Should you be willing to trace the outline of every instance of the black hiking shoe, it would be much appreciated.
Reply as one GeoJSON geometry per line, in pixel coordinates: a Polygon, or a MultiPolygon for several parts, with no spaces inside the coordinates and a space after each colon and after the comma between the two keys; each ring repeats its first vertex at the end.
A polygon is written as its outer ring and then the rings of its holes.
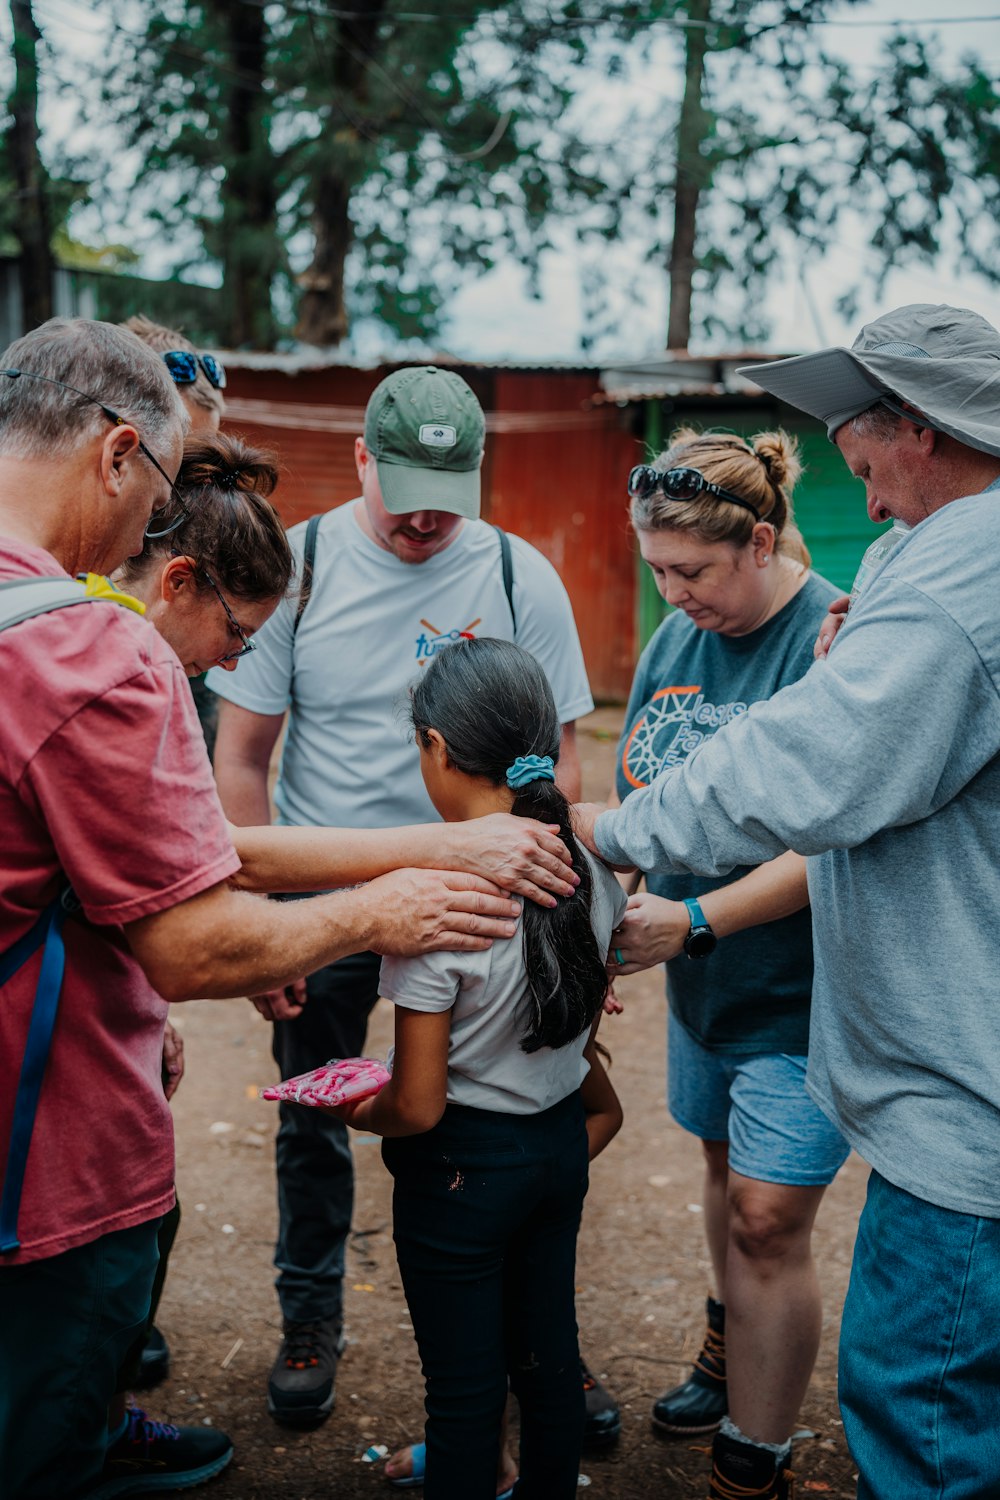
{"type": "Polygon", "coordinates": [[[233,1445],[227,1434],[209,1427],[180,1427],[150,1419],[141,1408],[129,1407],[126,1411],[126,1431],[108,1448],[101,1477],[94,1488],[86,1491],[86,1500],[109,1500],[113,1497],[152,1492],[166,1492],[198,1486],[221,1472],[233,1457],[233,1445]]]}
{"type": "Polygon", "coordinates": [[[778,1467],[773,1453],[752,1443],[718,1433],[714,1436],[712,1451],[713,1466],[708,1500],[794,1500],[795,1475],[784,1461],[778,1467]]]}
{"type": "Polygon", "coordinates": [[[339,1318],[310,1321],[284,1320],[284,1336],[268,1380],[268,1411],[282,1425],[305,1428],[315,1427],[326,1419],[334,1406],[337,1363],[345,1343],[339,1318]]]}
{"type": "Polygon", "coordinates": [[[706,1304],[707,1324],[705,1339],[687,1380],[669,1391],[654,1404],[651,1423],[657,1431],[669,1436],[683,1437],[714,1432],[728,1411],[724,1326],[725,1322],[725,1306],[709,1297],[706,1304]]]}
{"type": "Polygon", "coordinates": [[[608,1390],[590,1371],[581,1357],[580,1369],[585,1397],[586,1414],[583,1442],[589,1448],[609,1446],[618,1440],[621,1429],[621,1416],[618,1404],[608,1390]]]}
{"type": "Polygon", "coordinates": [[[148,1390],[160,1384],[169,1375],[170,1353],[166,1339],[160,1330],[154,1326],[150,1330],[140,1356],[134,1382],[135,1390],[148,1390]]]}

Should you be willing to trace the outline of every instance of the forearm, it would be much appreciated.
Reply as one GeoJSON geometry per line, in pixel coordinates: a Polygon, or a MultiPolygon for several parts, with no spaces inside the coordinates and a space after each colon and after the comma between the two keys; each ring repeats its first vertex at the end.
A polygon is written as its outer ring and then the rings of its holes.
{"type": "Polygon", "coordinates": [[[754,870],[739,880],[698,897],[707,920],[720,938],[791,915],[809,904],[805,858],[790,851],[754,870]]]}
{"type": "Polygon", "coordinates": [[[352,1127],[386,1138],[400,1138],[424,1133],[437,1123],[443,1110],[443,1104],[437,1113],[422,1100],[406,1100],[391,1080],[377,1095],[357,1106],[346,1118],[352,1127]]]}
{"type": "MultiPolygon", "coordinates": [[[[215,768],[216,783],[224,811],[231,824],[243,827],[264,828],[270,824],[272,815],[268,791],[268,768],[243,759],[233,758],[220,759],[217,752],[215,768]]],[[[252,889],[273,889],[278,887],[256,886],[252,889]]],[[[303,888],[316,890],[316,885],[303,888]]],[[[292,889],[302,887],[282,887],[292,889]]]]}
{"type": "Polygon", "coordinates": [[[175,909],[182,917],[169,912],[128,925],[127,934],[132,949],[154,987],[171,1003],[198,998],[229,998],[278,989],[347,955],[374,947],[379,937],[378,889],[366,886],[356,890],[332,893],[307,902],[271,903],[251,894],[217,887],[175,909]]]}
{"type": "Polygon", "coordinates": [[[345,829],[274,827],[230,827],[230,833],[243,865],[233,882],[243,890],[288,892],[325,890],[367,881],[399,868],[442,868],[464,870],[470,865],[452,828],[444,824],[427,824],[393,829],[345,829]]]}

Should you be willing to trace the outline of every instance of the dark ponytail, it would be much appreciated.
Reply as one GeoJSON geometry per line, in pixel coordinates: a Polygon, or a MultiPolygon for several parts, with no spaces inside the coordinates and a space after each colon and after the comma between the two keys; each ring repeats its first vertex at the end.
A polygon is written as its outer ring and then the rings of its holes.
{"type": "MultiPolygon", "coordinates": [[[[227,433],[188,438],[174,489],[189,512],[189,518],[163,539],[146,539],[142,553],[126,561],[122,573],[125,584],[142,576],[149,567],[179,553],[190,555],[228,594],[252,602],[265,602],[285,595],[293,574],[293,559],[281,519],[270,497],[277,483],[278,471],[275,456],[227,433]]],[[[173,497],[165,510],[165,519],[170,520],[177,502],[173,497]]],[[[211,586],[203,582],[199,586],[209,590],[211,586]]]]}
{"type": "MultiPolygon", "coordinates": [[[[506,772],[517,758],[532,755],[559,758],[560,726],[549,683],[534,657],[512,643],[489,638],[459,641],[435,655],[411,693],[411,716],[417,736],[426,745],[428,730],[435,729],[444,740],[449,760],[463,773],[488,780],[495,786],[507,785],[506,772]]],[[[525,1052],[568,1045],[592,1025],[607,993],[607,974],[590,922],[592,871],[573,834],[567,800],[552,780],[536,779],[516,791],[512,813],[558,826],[581,882],[574,895],[547,909],[526,900],[522,920],[523,948],[528,987],[521,1045],[525,1052]]]]}

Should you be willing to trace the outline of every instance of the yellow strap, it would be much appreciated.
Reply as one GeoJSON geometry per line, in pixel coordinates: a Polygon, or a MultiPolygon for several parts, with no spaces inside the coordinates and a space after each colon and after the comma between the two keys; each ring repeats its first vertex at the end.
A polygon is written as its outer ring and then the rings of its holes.
{"type": "Polygon", "coordinates": [[[105,576],[89,572],[78,576],[78,580],[84,584],[86,595],[91,598],[108,599],[141,615],[145,614],[146,606],[139,600],[121,591],[105,576]]]}

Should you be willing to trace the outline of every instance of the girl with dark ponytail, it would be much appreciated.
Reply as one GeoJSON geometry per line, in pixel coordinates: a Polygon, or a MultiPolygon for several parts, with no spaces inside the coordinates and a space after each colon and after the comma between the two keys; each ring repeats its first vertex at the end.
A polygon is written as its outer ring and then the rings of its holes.
{"type": "Polygon", "coordinates": [[[396,1042],[392,1081],[375,1098],[335,1111],[349,1124],[384,1136],[383,1157],[395,1179],[393,1237],[427,1384],[426,1500],[495,1500],[501,1425],[509,1382],[521,1405],[521,1462],[517,1494],[525,1500],[569,1500],[576,1492],[584,1415],[574,1303],[575,1248],[590,1159],[609,1142],[621,1123],[620,1107],[598,1056],[595,1036],[607,988],[605,965],[611,931],[624,913],[625,897],[615,878],[576,843],[565,798],[554,783],[560,727],[549,684],[535,659],[515,644],[471,638],[435,655],[412,692],[412,716],[426,789],[440,815],[449,823],[500,810],[559,826],[580,885],[552,909],[525,903],[519,936],[481,951],[384,960],[379,993],[394,1002],[396,1042]]]}

